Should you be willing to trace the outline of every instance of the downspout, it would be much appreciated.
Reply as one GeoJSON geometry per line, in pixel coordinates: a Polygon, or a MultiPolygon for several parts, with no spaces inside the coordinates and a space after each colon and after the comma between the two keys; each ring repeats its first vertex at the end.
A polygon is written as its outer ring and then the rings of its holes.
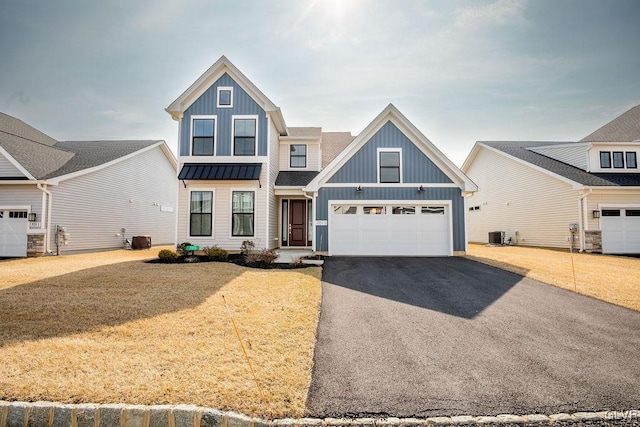
{"type": "Polygon", "coordinates": [[[584,253],[585,247],[585,232],[588,228],[588,215],[587,196],[591,194],[593,191],[592,189],[588,189],[588,191],[580,194],[578,202],[579,221],[580,237],[580,246],[579,251],[584,253]],[[582,215],[579,214],[582,213],[582,215]]]}
{"type": "Polygon", "coordinates": [[[44,250],[45,254],[50,252],[49,250],[51,223],[52,195],[52,193],[46,189],[46,183],[43,188],[42,183],[38,182],[37,184],[37,188],[47,195],[48,199],[47,207],[46,212],[46,218],[47,222],[46,227],[44,250]]]}

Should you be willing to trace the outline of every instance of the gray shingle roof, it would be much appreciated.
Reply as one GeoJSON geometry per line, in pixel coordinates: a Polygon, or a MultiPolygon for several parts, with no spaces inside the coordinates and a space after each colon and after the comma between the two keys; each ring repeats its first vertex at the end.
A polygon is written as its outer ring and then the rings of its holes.
{"type": "Polygon", "coordinates": [[[562,144],[561,142],[502,142],[481,141],[481,143],[510,155],[514,157],[547,170],[561,176],[586,186],[640,186],[640,173],[590,173],[578,168],[543,155],[529,150],[526,148],[562,144]]]}
{"type": "Polygon", "coordinates": [[[319,172],[315,171],[280,171],[276,179],[275,186],[305,186],[312,181],[319,172]]]}
{"type": "Polygon", "coordinates": [[[640,141],[640,105],[632,108],[592,133],[581,140],[581,142],[627,142],[640,141]]]}
{"type": "Polygon", "coordinates": [[[288,136],[295,137],[315,137],[320,138],[322,131],[322,127],[288,127],[288,136]]]}
{"type": "Polygon", "coordinates": [[[65,141],[59,142],[20,120],[0,112],[0,145],[36,179],[47,179],[57,177],[101,165],[125,156],[152,145],[161,141],[141,141],[137,140],[115,141],[65,141]]]}
{"type": "Polygon", "coordinates": [[[352,142],[355,137],[349,132],[322,132],[322,139],[321,147],[322,151],[322,168],[326,167],[330,162],[352,142]]]}

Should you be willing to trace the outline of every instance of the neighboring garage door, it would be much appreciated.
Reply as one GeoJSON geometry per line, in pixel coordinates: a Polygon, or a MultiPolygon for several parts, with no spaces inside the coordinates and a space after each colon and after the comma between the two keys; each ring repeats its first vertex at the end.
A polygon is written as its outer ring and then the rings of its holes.
{"type": "Polygon", "coordinates": [[[603,253],[622,254],[640,254],[640,208],[629,208],[623,209],[607,208],[603,208],[601,216],[602,243],[603,253]]]}
{"type": "Polygon", "coordinates": [[[28,220],[26,211],[4,210],[0,209],[0,257],[26,257],[27,251],[27,240],[28,220]]]}
{"type": "Polygon", "coordinates": [[[418,205],[383,202],[373,202],[360,204],[337,202],[331,202],[329,222],[329,255],[382,256],[445,256],[452,255],[452,237],[451,214],[449,205],[440,204],[418,205]]]}

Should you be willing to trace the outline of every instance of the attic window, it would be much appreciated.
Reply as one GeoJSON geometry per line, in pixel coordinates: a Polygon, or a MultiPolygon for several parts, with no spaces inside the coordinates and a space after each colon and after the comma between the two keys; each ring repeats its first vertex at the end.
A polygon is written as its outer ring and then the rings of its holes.
{"type": "Polygon", "coordinates": [[[613,167],[616,168],[624,168],[624,153],[622,152],[618,152],[614,151],[613,154],[613,167]]]}
{"type": "Polygon", "coordinates": [[[217,87],[217,108],[229,108],[233,107],[233,87],[217,87]]]}
{"type": "Polygon", "coordinates": [[[637,167],[637,159],[636,152],[627,152],[625,153],[626,157],[626,162],[627,168],[636,169],[637,167]]]}
{"type": "Polygon", "coordinates": [[[401,183],[401,155],[400,150],[385,150],[383,151],[379,149],[378,154],[378,164],[379,168],[378,179],[378,183],[401,183]]]}
{"type": "Polygon", "coordinates": [[[602,151],[600,153],[600,167],[603,168],[611,168],[611,153],[602,151]]]}

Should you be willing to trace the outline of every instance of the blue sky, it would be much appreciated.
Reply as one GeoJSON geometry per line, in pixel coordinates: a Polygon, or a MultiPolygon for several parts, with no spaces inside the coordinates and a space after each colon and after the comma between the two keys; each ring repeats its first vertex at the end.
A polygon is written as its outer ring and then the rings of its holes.
{"type": "Polygon", "coordinates": [[[0,0],[0,111],[17,117],[60,140],[125,139],[165,139],[175,152],[178,124],[163,110],[222,55],[226,56],[280,108],[289,126],[322,126],[325,131],[350,131],[357,135],[388,103],[392,103],[459,166],[476,140],[578,140],[640,102],[640,0],[480,0],[450,1],[406,0],[235,0],[125,0],[0,0]]]}

